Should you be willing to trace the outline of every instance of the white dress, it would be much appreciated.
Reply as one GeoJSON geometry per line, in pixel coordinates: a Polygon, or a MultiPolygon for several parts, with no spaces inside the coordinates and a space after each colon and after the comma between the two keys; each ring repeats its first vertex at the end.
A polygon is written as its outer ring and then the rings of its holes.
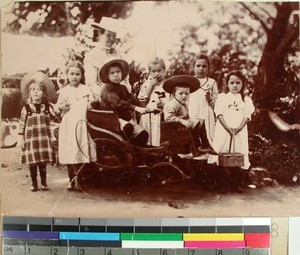
{"type": "MultiPolygon", "coordinates": [[[[161,117],[161,113],[156,114],[150,113],[152,114],[146,114],[142,115],[139,124],[142,127],[149,133],[149,138],[148,145],[156,146],[160,146],[160,131],[161,117]]],[[[164,80],[162,82],[154,86],[152,91],[150,95],[150,99],[148,105],[147,103],[147,108],[151,110],[157,109],[157,103],[158,103],[160,99],[164,104],[170,101],[170,94],[164,91],[163,86],[162,88],[164,80]],[[164,93],[166,97],[159,99],[159,98],[158,93],[164,93]]],[[[142,86],[142,87],[138,96],[138,100],[143,100],[148,99],[149,95],[148,96],[150,89],[149,90],[150,83],[151,82],[147,80],[142,86]]]]}
{"type": "MultiPolygon", "coordinates": [[[[251,99],[246,96],[243,101],[240,94],[234,94],[230,92],[226,94],[223,93],[219,95],[215,105],[215,110],[216,116],[223,115],[224,119],[226,123],[229,127],[234,129],[238,127],[244,118],[251,120],[251,115],[254,111],[254,107],[251,99]]],[[[213,148],[216,152],[221,153],[225,153],[229,152],[229,147],[231,136],[224,128],[218,120],[217,121],[215,130],[215,134],[213,142],[213,148]]],[[[248,140],[248,134],[247,125],[245,125],[243,129],[235,136],[235,152],[244,154],[244,167],[242,168],[248,169],[250,165],[248,153],[249,153],[248,140]]],[[[210,155],[208,159],[208,163],[218,163],[218,156],[210,155]]]]}
{"type": "Polygon", "coordinates": [[[200,88],[195,92],[190,94],[189,105],[189,117],[197,119],[203,119],[205,122],[205,127],[208,140],[211,146],[212,146],[215,128],[215,117],[213,107],[218,96],[218,89],[217,84],[215,80],[207,77],[203,79],[199,79],[200,83],[200,88]],[[212,101],[209,104],[206,98],[206,93],[209,92],[211,96],[210,97],[212,101]]]}
{"type": "Polygon", "coordinates": [[[86,119],[88,103],[92,96],[90,88],[85,85],[81,84],[77,87],[72,87],[69,85],[61,89],[60,94],[58,100],[58,104],[65,102],[70,104],[70,110],[64,114],[59,128],[59,162],[62,164],[71,164],[86,163],[90,162],[92,151],[91,140],[88,134],[87,127],[86,119]]]}

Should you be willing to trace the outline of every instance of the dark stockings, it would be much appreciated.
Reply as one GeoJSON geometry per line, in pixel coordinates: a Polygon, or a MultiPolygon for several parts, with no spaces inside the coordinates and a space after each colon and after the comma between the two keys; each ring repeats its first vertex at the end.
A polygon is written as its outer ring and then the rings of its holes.
{"type": "Polygon", "coordinates": [[[31,189],[32,191],[36,191],[38,190],[37,173],[37,168],[39,168],[40,175],[41,181],[42,190],[48,190],[48,188],[46,178],[47,171],[46,168],[46,164],[30,164],[29,166],[30,174],[32,182],[32,186],[31,189]]]}
{"type": "Polygon", "coordinates": [[[68,190],[72,191],[73,190],[80,190],[81,188],[82,178],[81,169],[83,165],[81,164],[69,164],[67,165],[69,181],[68,188],[68,190]]]}

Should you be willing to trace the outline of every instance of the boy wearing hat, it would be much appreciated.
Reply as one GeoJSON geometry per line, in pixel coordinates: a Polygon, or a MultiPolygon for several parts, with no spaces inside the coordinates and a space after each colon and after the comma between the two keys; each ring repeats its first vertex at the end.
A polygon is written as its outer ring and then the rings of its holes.
{"type": "Polygon", "coordinates": [[[121,127],[122,127],[132,143],[138,146],[145,146],[147,143],[149,135],[143,128],[138,125],[134,117],[134,111],[144,114],[148,111],[145,107],[141,107],[142,103],[137,100],[132,94],[128,92],[127,88],[119,83],[125,79],[129,72],[129,64],[124,60],[120,59],[116,59],[108,62],[102,67],[99,73],[99,77],[104,84],[102,90],[100,98],[101,100],[101,110],[111,110],[115,112],[118,116],[120,120],[121,127]],[[131,135],[129,131],[127,131],[131,129],[131,135]]]}
{"type": "Polygon", "coordinates": [[[192,76],[186,75],[177,75],[166,80],[163,85],[164,90],[169,93],[173,95],[173,99],[166,103],[163,108],[164,118],[166,122],[174,122],[183,125],[186,129],[191,130],[192,139],[191,140],[192,150],[192,154],[196,157],[206,153],[215,153],[212,151],[208,151],[201,148],[200,143],[198,131],[199,129],[199,119],[190,119],[188,111],[188,102],[190,94],[194,92],[199,89],[200,84],[198,79],[192,76]]]}

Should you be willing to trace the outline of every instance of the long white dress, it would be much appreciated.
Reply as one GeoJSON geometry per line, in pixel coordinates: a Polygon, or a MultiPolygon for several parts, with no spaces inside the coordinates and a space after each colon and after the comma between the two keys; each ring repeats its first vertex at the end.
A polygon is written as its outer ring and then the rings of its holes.
{"type": "Polygon", "coordinates": [[[65,102],[70,104],[70,110],[64,114],[59,128],[59,162],[62,164],[71,164],[86,163],[90,162],[91,158],[92,152],[91,140],[88,134],[86,119],[88,103],[92,96],[90,88],[85,85],[81,84],[77,87],[72,87],[69,85],[61,89],[60,94],[58,100],[58,105],[65,102]]]}
{"type": "MultiPolygon", "coordinates": [[[[234,94],[230,92],[226,94],[223,93],[219,95],[215,105],[215,110],[216,116],[223,115],[224,119],[226,123],[229,127],[234,129],[238,127],[244,118],[251,120],[251,115],[254,111],[254,106],[251,99],[246,96],[243,101],[240,94],[234,94]]],[[[216,152],[221,153],[225,153],[229,152],[229,147],[231,136],[224,128],[218,120],[217,121],[215,130],[215,134],[212,147],[216,152]]],[[[244,154],[244,169],[248,169],[250,167],[250,163],[248,153],[249,153],[248,140],[248,134],[247,125],[245,125],[243,129],[235,136],[235,152],[244,154]]],[[[208,163],[218,163],[218,156],[210,155],[208,159],[208,163]]]]}
{"type": "MultiPolygon", "coordinates": [[[[151,86],[149,80],[147,80],[142,86],[139,94],[138,97],[139,100],[145,100],[149,98],[149,103],[147,104],[147,108],[151,110],[157,109],[157,103],[161,100],[164,104],[170,101],[170,94],[164,91],[163,86],[164,81],[161,82],[153,87],[152,91],[148,88],[151,86]],[[165,97],[160,99],[158,93],[164,93],[165,97]],[[148,94],[151,93],[150,95],[148,94]]],[[[149,133],[149,140],[147,144],[150,145],[155,146],[159,146],[160,144],[160,135],[161,113],[156,114],[150,113],[151,114],[146,114],[142,115],[139,124],[142,127],[149,133]]]]}
{"type": "Polygon", "coordinates": [[[203,119],[205,122],[205,128],[208,140],[211,146],[212,146],[215,129],[215,117],[213,107],[218,96],[218,89],[217,84],[215,80],[207,77],[208,78],[200,79],[198,78],[200,82],[200,88],[195,92],[190,94],[189,105],[189,117],[197,119],[203,119]],[[210,97],[212,101],[209,104],[206,98],[206,93],[209,92],[211,96],[210,97]]]}

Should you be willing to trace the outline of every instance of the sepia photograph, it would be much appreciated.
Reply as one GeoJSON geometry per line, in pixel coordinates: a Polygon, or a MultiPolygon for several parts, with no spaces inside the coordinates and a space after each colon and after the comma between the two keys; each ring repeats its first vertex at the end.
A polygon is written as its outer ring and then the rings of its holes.
{"type": "Polygon", "coordinates": [[[38,1],[15,1],[1,8],[1,81],[2,85],[1,120],[1,216],[110,217],[209,217],[296,216],[300,213],[300,165],[300,131],[299,98],[300,60],[299,37],[299,2],[203,1],[38,1]]]}

